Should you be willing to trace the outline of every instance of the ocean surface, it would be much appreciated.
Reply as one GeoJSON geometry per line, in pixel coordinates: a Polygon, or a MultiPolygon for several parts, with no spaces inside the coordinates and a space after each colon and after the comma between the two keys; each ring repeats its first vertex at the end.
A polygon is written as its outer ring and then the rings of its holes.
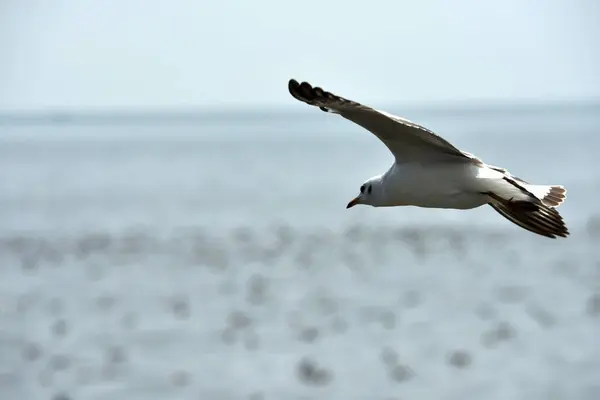
{"type": "Polygon", "coordinates": [[[458,146],[533,183],[566,185],[569,197],[560,209],[572,233],[568,239],[553,240],[533,235],[507,221],[488,207],[467,211],[396,208],[344,207],[366,179],[384,171],[393,163],[390,153],[374,136],[343,119],[315,111],[291,115],[224,114],[204,119],[60,121],[44,124],[0,124],[0,396],[1,400],[160,399],[377,399],[590,400],[600,398],[600,108],[543,109],[427,112],[404,115],[433,129],[458,146]]]}

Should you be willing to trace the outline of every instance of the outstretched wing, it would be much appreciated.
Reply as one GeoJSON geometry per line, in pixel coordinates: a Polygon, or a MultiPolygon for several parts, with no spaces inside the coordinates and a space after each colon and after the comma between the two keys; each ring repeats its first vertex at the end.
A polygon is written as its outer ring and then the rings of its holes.
{"type": "Polygon", "coordinates": [[[463,152],[433,132],[415,123],[383,111],[376,110],[356,102],[341,97],[305,82],[300,83],[292,78],[287,86],[291,95],[298,100],[321,109],[326,112],[336,113],[373,133],[385,144],[395,157],[397,163],[413,161],[433,161],[442,159],[457,158],[464,160],[469,160],[480,163],[478,159],[469,153],[463,152]]]}
{"type": "Polygon", "coordinates": [[[539,235],[551,238],[561,237],[566,238],[569,234],[568,229],[562,217],[556,209],[542,204],[527,203],[527,208],[523,208],[524,202],[513,202],[501,200],[488,204],[508,220],[525,229],[539,235]]]}

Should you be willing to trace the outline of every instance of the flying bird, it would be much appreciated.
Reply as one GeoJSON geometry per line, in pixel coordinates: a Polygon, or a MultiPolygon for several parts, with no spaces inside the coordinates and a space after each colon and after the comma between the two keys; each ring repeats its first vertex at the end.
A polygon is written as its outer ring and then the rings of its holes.
{"type": "Polygon", "coordinates": [[[300,83],[292,78],[288,84],[289,93],[296,99],[309,105],[318,107],[323,111],[340,115],[371,132],[383,142],[395,157],[395,161],[385,173],[370,178],[360,186],[359,194],[347,204],[347,208],[362,204],[375,207],[414,206],[429,208],[468,210],[487,205],[515,224],[531,232],[550,238],[567,237],[569,232],[563,218],[556,209],[566,199],[566,189],[559,185],[536,185],[511,175],[506,169],[487,164],[473,154],[460,150],[449,142],[427,128],[408,120],[339,96],[305,82],[300,83]]]}

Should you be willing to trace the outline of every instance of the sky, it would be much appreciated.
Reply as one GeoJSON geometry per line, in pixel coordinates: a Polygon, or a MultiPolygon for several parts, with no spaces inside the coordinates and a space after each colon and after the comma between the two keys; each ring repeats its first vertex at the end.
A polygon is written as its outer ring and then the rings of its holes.
{"type": "Polygon", "coordinates": [[[289,78],[303,80],[359,102],[422,104],[464,101],[563,100],[600,98],[600,2],[593,0],[520,0],[485,1],[478,0],[364,1],[336,0],[250,0],[178,0],[162,1],[140,0],[0,0],[0,111],[31,110],[148,109],[270,107],[283,108],[296,106],[286,90],[289,78]]]}

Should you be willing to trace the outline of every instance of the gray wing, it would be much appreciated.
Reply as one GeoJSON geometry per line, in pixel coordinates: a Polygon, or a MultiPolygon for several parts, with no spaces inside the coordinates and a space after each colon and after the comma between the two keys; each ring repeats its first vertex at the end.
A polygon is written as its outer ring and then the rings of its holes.
{"type": "Polygon", "coordinates": [[[336,113],[373,133],[385,144],[395,157],[397,163],[426,160],[430,161],[453,158],[458,158],[464,161],[469,160],[478,163],[482,162],[471,154],[461,151],[450,143],[433,132],[415,123],[388,113],[374,109],[325,91],[319,87],[314,87],[306,82],[300,83],[292,78],[287,86],[291,95],[298,100],[321,109],[326,112],[336,113]]]}

